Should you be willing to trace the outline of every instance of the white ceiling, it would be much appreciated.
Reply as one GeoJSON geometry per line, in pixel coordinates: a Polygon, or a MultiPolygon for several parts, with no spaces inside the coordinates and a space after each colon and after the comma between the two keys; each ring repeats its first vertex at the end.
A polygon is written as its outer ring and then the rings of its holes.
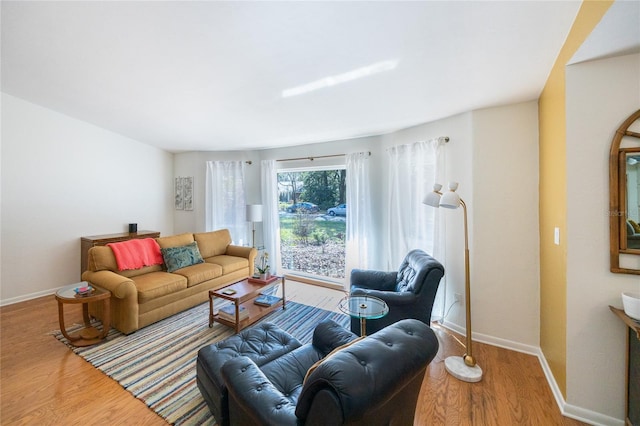
{"type": "Polygon", "coordinates": [[[280,2],[146,2],[2,2],[2,91],[148,144],[170,151],[259,149],[379,134],[479,108],[537,99],[582,2],[576,1],[280,2]],[[285,89],[387,60],[398,60],[396,69],[295,97],[281,98],[285,89]]]}

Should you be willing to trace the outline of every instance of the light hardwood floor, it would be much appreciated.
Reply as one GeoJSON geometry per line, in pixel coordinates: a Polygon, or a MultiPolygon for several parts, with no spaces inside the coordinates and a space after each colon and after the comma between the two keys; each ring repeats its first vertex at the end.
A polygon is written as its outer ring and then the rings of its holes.
{"type": "MultiPolygon", "coordinates": [[[[58,328],[57,303],[52,295],[0,308],[0,425],[57,425],[61,424],[104,425],[166,425],[165,421],[112,380],[89,364],[51,336],[50,332],[58,328]]],[[[478,343],[474,344],[474,353],[484,371],[483,382],[471,384],[458,381],[445,372],[443,359],[450,355],[460,355],[465,351],[447,330],[435,327],[441,346],[437,356],[427,369],[416,413],[415,425],[579,425],[584,424],[562,416],[553,398],[537,357],[478,343]]],[[[287,281],[287,299],[335,311],[337,303],[344,294],[338,291],[287,281]]],[[[77,306],[65,306],[65,316],[68,324],[81,321],[81,309],[77,306]]]]}

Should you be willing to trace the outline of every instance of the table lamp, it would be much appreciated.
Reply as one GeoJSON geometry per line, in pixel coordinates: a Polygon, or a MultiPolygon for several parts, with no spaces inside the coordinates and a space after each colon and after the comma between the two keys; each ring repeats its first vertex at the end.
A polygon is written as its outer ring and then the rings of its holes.
{"type": "Polygon", "coordinates": [[[252,222],[252,246],[255,247],[255,222],[262,222],[262,205],[258,204],[254,204],[252,205],[246,205],[246,221],[252,222]]]}

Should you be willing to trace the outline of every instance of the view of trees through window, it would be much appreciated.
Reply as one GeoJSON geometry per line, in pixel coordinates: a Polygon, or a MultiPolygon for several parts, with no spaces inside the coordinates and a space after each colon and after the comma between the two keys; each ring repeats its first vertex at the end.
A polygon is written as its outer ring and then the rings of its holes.
{"type": "Polygon", "coordinates": [[[278,173],[279,201],[279,210],[282,263],[285,270],[306,275],[341,280],[345,277],[346,199],[346,170],[342,168],[323,170],[283,171],[278,173]]]}

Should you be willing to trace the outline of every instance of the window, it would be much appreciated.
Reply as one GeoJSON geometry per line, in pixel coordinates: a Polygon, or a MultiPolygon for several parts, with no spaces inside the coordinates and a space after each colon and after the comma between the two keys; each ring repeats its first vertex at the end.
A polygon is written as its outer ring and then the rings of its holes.
{"type": "Polygon", "coordinates": [[[329,168],[312,168],[278,171],[279,212],[282,266],[285,272],[312,278],[343,283],[345,276],[346,198],[346,170],[344,166],[338,167],[334,166],[329,168]]]}

